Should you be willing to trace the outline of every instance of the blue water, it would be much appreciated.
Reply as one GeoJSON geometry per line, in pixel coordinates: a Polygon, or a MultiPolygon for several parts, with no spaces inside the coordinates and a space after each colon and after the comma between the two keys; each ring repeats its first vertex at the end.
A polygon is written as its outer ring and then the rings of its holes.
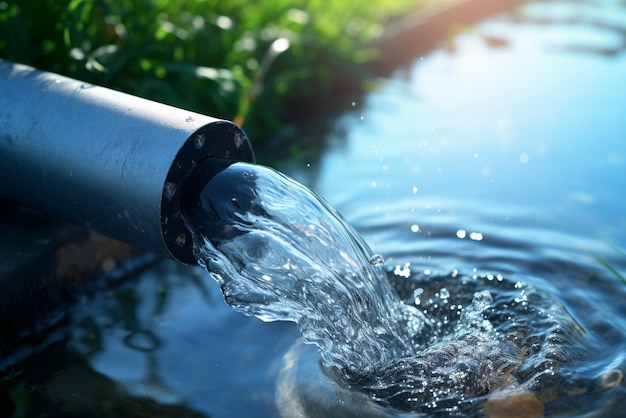
{"type": "MultiPolygon", "coordinates": [[[[475,290],[491,289],[496,304],[510,296],[524,306],[520,288],[528,289],[532,301],[549,299],[542,322],[568,325],[582,333],[567,344],[555,339],[554,346],[568,346],[553,356],[561,360],[554,374],[546,374],[534,388],[499,394],[526,418],[543,411],[544,416],[621,416],[626,400],[624,373],[626,369],[626,284],[619,279],[626,275],[626,207],[622,189],[626,173],[626,60],[625,47],[626,10],[617,2],[534,2],[516,12],[491,17],[382,81],[379,89],[356,101],[353,110],[340,118],[326,140],[330,145],[323,155],[280,168],[323,196],[360,232],[374,252],[384,255],[386,273],[405,301],[442,316],[441,304],[466,306],[475,290]],[[502,39],[495,48],[489,39],[502,39]]],[[[185,268],[167,260],[117,284],[72,309],[70,321],[23,361],[10,365],[1,383],[9,388],[10,398],[36,416],[186,416],[386,416],[403,414],[372,402],[370,394],[334,386],[321,370],[316,349],[302,345],[295,324],[279,322],[266,323],[237,313],[226,305],[218,288],[200,268],[185,268]]],[[[494,417],[512,415],[496,411],[504,402],[486,395],[472,414],[494,417]]],[[[484,313],[494,323],[507,324],[494,308],[484,313]]]]}

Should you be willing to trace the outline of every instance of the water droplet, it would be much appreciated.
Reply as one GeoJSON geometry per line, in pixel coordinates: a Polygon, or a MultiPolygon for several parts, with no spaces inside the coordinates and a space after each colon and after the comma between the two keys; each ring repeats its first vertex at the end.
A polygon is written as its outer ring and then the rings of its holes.
{"type": "Polygon", "coordinates": [[[412,191],[413,194],[416,194],[418,192],[418,188],[417,186],[413,186],[412,191]]]}
{"type": "Polygon", "coordinates": [[[490,306],[493,301],[492,297],[490,292],[485,290],[480,292],[475,292],[472,302],[475,308],[476,312],[482,312],[490,306]]]}
{"type": "Polygon", "coordinates": [[[441,290],[440,288],[439,294],[442,299],[448,299],[450,297],[450,293],[446,288],[442,288],[441,290]]]}
{"type": "Polygon", "coordinates": [[[527,163],[529,160],[529,155],[525,153],[522,153],[519,157],[520,162],[523,164],[527,163]]]}
{"type": "Polygon", "coordinates": [[[413,224],[411,227],[411,231],[414,232],[418,232],[419,230],[419,226],[417,224],[413,224]]]}
{"type": "Polygon", "coordinates": [[[380,267],[383,266],[384,262],[384,258],[382,255],[378,254],[375,254],[370,257],[369,262],[372,266],[376,267],[380,267]]]}
{"type": "Polygon", "coordinates": [[[464,230],[458,230],[456,234],[457,237],[461,239],[464,239],[466,236],[466,231],[464,230]]]}
{"type": "Polygon", "coordinates": [[[194,141],[194,145],[196,149],[198,149],[202,148],[205,142],[205,134],[202,133],[195,136],[194,141]]]}
{"type": "Polygon", "coordinates": [[[483,237],[482,233],[476,232],[471,232],[469,236],[471,240],[477,241],[481,241],[483,238],[483,237]]]}
{"type": "Polygon", "coordinates": [[[238,209],[240,209],[240,205],[239,201],[235,198],[233,198],[235,197],[231,198],[231,202],[233,205],[234,206],[238,209]]]}
{"type": "Polygon", "coordinates": [[[401,277],[408,278],[411,276],[410,263],[409,264],[408,262],[403,265],[405,266],[396,265],[393,273],[401,277]]]}

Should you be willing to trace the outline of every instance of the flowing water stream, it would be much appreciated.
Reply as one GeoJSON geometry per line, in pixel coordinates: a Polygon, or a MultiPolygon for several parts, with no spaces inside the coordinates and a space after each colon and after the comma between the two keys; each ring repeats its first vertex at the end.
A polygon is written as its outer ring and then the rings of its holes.
{"type": "Polygon", "coordinates": [[[425,329],[425,317],[415,308],[401,303],[380,267],[380,256],[372,254],[366,244],[339,214],[304,186],[268,168],[238,162],[221,171],[203,187],[197,199],[193,199],[187,212],[188,226],[194,236],[195,253],[198,260],[218,282],[229,305],[247,314],[256,316],[266,321],[289,320],[298,324],[305,342],[318,345],[328,366],[360,373],[371,373],[378,363],[386,363],[396,357],[413,354],[412,337],[425,329]]]}
{"type": "Polygon", "coordinates": [[[285,320],[296,322],[302,334],[302,341],[318,346],[327,373],[340,385],[367,393],[379,403],[406,411],[443,411],[447,413],[469,413],[477,399],[495,391],[515,387],[517,391],[534,389],[546,375],[553,379],[558,369],[580,354],[581,348],[572,348],[584,332],[559,303],[521,282],[512,282],[499,275],[470,283],[454,273],[427,303],[417,303],[425,290],[411,285],[409,297],[402,301],[382,268],[383,256],[373,253],[362,239],[336,211],[315,194],[300,184],[271,169],[244,163],[235,163],[225,168],[187,197],[186,219],[194,240],[196,258],[218,283],[228,304],[240,311],[266,321],[285,320]]]}

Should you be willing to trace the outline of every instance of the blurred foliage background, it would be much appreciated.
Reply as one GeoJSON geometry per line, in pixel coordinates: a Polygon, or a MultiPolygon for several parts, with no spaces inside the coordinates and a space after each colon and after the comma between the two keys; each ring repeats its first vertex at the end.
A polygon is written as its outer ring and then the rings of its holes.
{"type": "Polygon", "coordinates": [[[429,0],[356,0],[334,1],[308,0],[105,0],[0,0],[0,58],[30,65],[168,104],[236,122],[242,125],[256,148],[275,148],[270,152],[284,155],[301,153],[306,146],[296,141],[297,127],[353,100],[371,79],[364,64],[376,56],[377,51],[367,47],[368,43],[382,34],[384,23],[415,9],[429,0]]]}

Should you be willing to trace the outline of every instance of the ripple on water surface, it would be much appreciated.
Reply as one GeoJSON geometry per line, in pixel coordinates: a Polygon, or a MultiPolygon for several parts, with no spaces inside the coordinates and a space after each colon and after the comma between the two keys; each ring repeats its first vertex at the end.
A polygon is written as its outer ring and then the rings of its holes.
{"type": "Polygon", "coordinates": [[[584,354],[584,330],[557,299],[529,284],[494,274],[465,276],[457,272],[438,278],[427,274],[425,279],[411,274],[410,264],[384,272],[382,257],[374,254],[342,217],[311,191],[271,169],[236,162],[214,176],[191,201],[193,205],[186,211],[196,242],[196,253],[199,261],[217,281],[230,305],[247,314],[257,316],[266,321],[289,320],[298,324],[305,342],[314,344],[319,348],[325,373],[338,385],[365,393],[375,402],[398,411],[468,415],[475,413],[498,393],[512,393],[534,400],[534,405],[541,405],[555,396],[554,387],[567,389],[567,377],[558,371],[584,354]]]}

